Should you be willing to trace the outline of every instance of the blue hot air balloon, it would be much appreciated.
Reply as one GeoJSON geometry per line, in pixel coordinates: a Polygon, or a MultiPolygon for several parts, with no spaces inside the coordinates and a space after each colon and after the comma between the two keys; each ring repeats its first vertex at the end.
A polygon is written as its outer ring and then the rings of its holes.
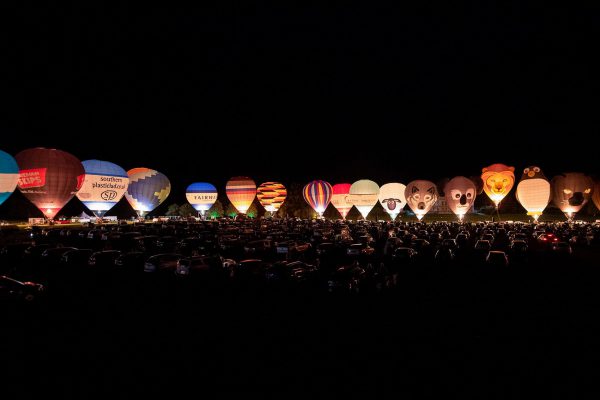
{"type": "Polygon", "coordinates": [[[0,151],[0,205],[13,193],[17,185],[19,176],[19,168],[14,158],[9,154],[1,150],[0,151]]]}
{"type": "Polygon", "coordinates": [[[169,179],[163,174],[155,170],[144,168],[135,168],[128,171],[128,174],[130,182],[125,196],[128,201],[134,210],[141,216],[153,210],[167,198],[171,190],[171,185],[169,179]]]}
{"type": "Polygon", "coordinates": [[[188,201],[193,207],[193,208],[204,216],[205,212],[209,210],[216,201],[218,195],[217,190],[214,185],[204,182],[199,182],[190,184],[186,191],[186,197],[188,201]]]}
{"type": "Polygon", "coordinates": [[[82,186],[76,195],[82,203],[100,217],[102,216],[115,205],[119,202],[127,190],[129,183],[129,178],[126,171],[118,165],[107,161],[95,160],[87,160],[82,162],[85,171],[85,175],[82,186]]]}

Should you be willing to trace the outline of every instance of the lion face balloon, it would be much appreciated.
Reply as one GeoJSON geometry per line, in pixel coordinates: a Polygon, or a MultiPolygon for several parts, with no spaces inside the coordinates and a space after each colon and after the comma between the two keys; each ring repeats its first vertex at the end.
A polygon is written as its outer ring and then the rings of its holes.
{"type": "Polygon", "coordinates": [[[407,203],[420,221],[425,214],[429,211],[438,199],[438,194],[436,186],[433,182],[424,180],[418,180],[410,182],[406,187],[405,194],[407,203]]]}
{"type": "Polygon", "coordinates": [[[475,184],[468,178],[461,176],[457,176],[447,182],[444,188],[445,198],[450,209],[462,220],[463,216],[471,209],[475,200],[477,189],[475,184]]]}
{"type": "Polygon", "coordinates": [[[503,164],[494,164],[482,169],[482,173],[481,178],[483,182],[483,187],[485,192],[492,201],[498,206],[504,197],[509,193],[513,186],[515,181],[514,171],[514,167],[510,167],[503,164]]]}
{"type": "Polygon", "coordinates": [[[554,204],[570,218],[582,208],[588,201],[592,195],[593,187],[593,182],[592,178],[582,173],[566,173],[553,177],[552,184],[553,200],[554,204]]]}

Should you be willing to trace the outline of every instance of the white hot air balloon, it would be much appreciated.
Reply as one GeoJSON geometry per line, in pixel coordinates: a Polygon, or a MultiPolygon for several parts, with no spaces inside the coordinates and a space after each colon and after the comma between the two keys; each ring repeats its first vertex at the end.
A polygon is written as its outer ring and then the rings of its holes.
{"type": "Polygon", "coordinates": [[[538,166],[531,166],[524,169],[524,171],[516,190],[516,197],[519,202],[526,210],[528,215],[532,216],[537,223],[539,217],[547,206],[550,200],[551,194],[551,187],[550,183],[538,166]]]}
{"type": "Polygon", "coordinates": [[[378,199],[383,208],[390,216],[393,222],[398,214],[399,214],[406,204],[405,192],[406,186],[400,183],[387,183],[380,187],[378,199]]]}
{"type": "Polygon", "coordinates": [[[378,201],[379,187],[374,181],[364,179],[354,182],[350,188],[349,200],[359,211],[363,217],[365,219],[378,201]]]}

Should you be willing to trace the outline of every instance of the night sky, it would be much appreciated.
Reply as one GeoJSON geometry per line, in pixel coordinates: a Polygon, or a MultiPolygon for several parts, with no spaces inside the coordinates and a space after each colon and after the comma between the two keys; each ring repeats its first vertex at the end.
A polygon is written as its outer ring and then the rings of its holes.
{"type": "Polygon", "coordinates": [[[119,4],[111,9],[99,2],[82,2],[68,9],[22,3],[19,8],[2,16],[12,29],[1,39],[8,87],[1,95],[7,100],[0,119],[1,149],[13,154],[28,147],[57,147],[84,159],[95,158],[113,161],[127,169],[144,166],[162,171],[172,180],[174,193],[181,193],[192,181],[210,181],[222,189],[229,176],[249,175],[258,182],[272,180],[305,182],[322,178],[334,183],[369,178],[379,182],[479,175],[482,167],[499,161],[517,167],[516,178],[525,165],[538,164],[549,177],[564,171],[598,172],[597,160],[586,136],[595,136],[598,129],[598,64],[595,60],[600,23],[597,10],[580,10],[576,13],[547,4],[527,7],[521,1],[438,6],[428,2],[390,6],[338,4],[316,1],[294,6],[214,5],[207,8],[178,8],[167,2],[160,7],[119,4]],[[430,135],[442,135],[435,142],[430,135]]]}

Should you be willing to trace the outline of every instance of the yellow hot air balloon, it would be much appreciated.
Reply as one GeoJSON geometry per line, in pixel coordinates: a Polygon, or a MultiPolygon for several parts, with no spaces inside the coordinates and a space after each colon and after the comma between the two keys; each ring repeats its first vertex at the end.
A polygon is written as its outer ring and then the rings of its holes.
{"type": "Polygon", "coordinates": [[[226,195],[236,209],[242,214],[246,214],[252,203],[256,195],[256,184],[251,178],[245,177],[234,177],[229,180],[226,185],[226,195]]]}
{"type": "Polygon", "coordinates": [[[503,164],[494,164],[482,169],[482,173],[481,178],[483,182],[483,189],[488,196],[495,204],[497,208],[500,203],[513,187],[515,179],[514,174],[514,167],[510,167],[503,164]]]}
{"type": "Polygon", "coordinates": [[[280,183],[276,182],[265,182],[260,185],[257,189],[257,198],[260,203],[265,209],[267,211],[273,213],[273,214],[277,212],[284,202],[287,196],[287,191],[284,185],[280,183]]]}

